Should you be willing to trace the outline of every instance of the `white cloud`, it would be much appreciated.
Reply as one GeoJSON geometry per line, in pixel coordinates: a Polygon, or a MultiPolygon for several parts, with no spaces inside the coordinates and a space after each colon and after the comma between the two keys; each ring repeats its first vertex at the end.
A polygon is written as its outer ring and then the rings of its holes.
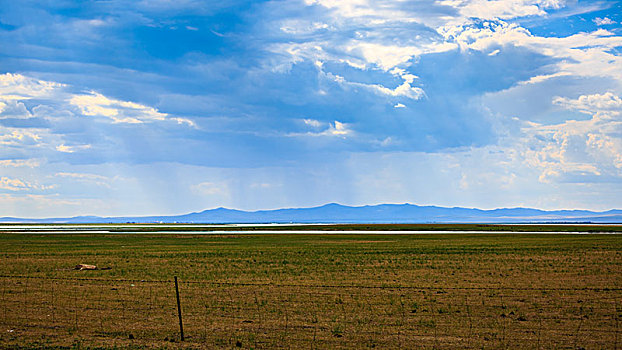
{"type": "Polygon", "coordinates": [[[0,101],[17,100],[24,100],[34,98],[39,98],[49,96],[54,92],[66,86],[57,82],[44,81],[24,76],[20,74],[4,73],[6,74],[0,74],[0,101]]]}
{"type": "Polygon", "coordinates": [[[545,125],[534,123],[527,123],[523,130],[527,137],[523,140],[526,145],[523,149],[524,156],[528,165],[541,169],[540,181],[549,182],[559,178],[564,179],[578,179],[583,182],[614,181],[622,181],[622,100],[613,94],[609,92],[603,94],[583,95],[576,99],[557,97],[553,102],[568,109],[591,114],[592,118],[588,120],[569,120],[559,124],[545,125]]]}
{"type": "Polygon", "coordinates": [[[156,108],[130,101],[114,99],[94,91],[78,94],[72,93],[67,85],[37,79],[18,74],[0,74],[0,121],[10,119],[32,119],[27,127],[16,126],[14,121],[0,125],[0,145],[5,146],[0,152],[0,157],[9,158],[39,157],[44,159],[57,153],[74,153],[93,148],[89,132],[102,129],[97,127],[89,131],[84,130],[84,119],[80,115],[116,124],[174,123],[186,125],[193,128],[199,128],[192,120],[160,112],[156,108]],[[81,134],[74,129],[69,135],[52,130],[59,126],[61,131],[71,124],[77,124],[87,134],[81,134]],[[78,140],[82,136],[85,140],[78,140]]]}
{"type": "Polygon", "coordinates": [[[395,89],[388,88],[380,84],[370,84],[348,81],[343,77],[329,72],[323,73],[325,77],[338,83],[343,86],[347,87],[362,88],[373,92],[378,95],[396,97],[404,97],[417,100],[425,96],[424,90],[420,87],[412,86],[414,80],[417,76],[410,74],[402,73],[402,70],[393,70],[392,74],[401,76],[400,77],[404,80],[402,84],[394,88],[395,89]]]}
{"type": "Polygon", "coordinates": [[[17,179],[13,179],[6,177],[1,177],[0,180],[0,189],[3,189],[13,191],[27,190],[31,187],[27,183],[21,180],[17,179]]]}
{"type": "Polygon", "coordinates": [[[613,112],[618,116],[622,110],[622,99],[611,92],[607,92],[603,94],[582,95],[577,99],[572,99],[561,97],[554,98],[553,103],[560,105],[568,109],[572,109],[591,114],[607,111],[613,112]]]}
{"type": "Polygon", "coordinates": [[[106,117],[110,119],[115,123],[142,124],[140,123],[159,121],[172,120],[180,124],[186,124],[193,127],[197,127],[194,122],[186,118],[170,117],[165,113],[161,113],[155,108],[128,101],[123,101],[109,98],[93,91],[85,95],[74,95],[68,100],[71,104],[78,107],[83,115],[106,117]]]}
{"type": "Polygon", "coordinates": [[[344,18],[363,17],[370,17],[381,18],[393,15],[399,15],[401,11],[381,6],[374,6],[374,1],[360,0],[305,0],[306,5],[319,5],[334,10],[334,14],[344,18]]]}
{"type": "Polygon", "coordinates": [[[183,125],[184,124],[190,127],[197,129],[199,128],[195,122],[187,118],[177,117],[170,117],[167,119],[175,122],[179,125],[183,125]]]}
{"type": "Polygon", "coordinates": [[[42,160],[38,159],[7,159],[3,160],[0,160],[0,166],[5,167],[22,167],[35,168],[40,166],[42,162],[42,160]]]}
{"type": "Polygon", "coordinates": [[[381,93],[391,96],[401,96],[417,100],[425,96],[425,92],[422,88],[418,87],[411,86],[417,77],[417,76],[405,72],[404,70],[395,68],[390,72],[394,75],[401,77],[404,81],[403,83],[394,89],[390,89],[380,85],[372,85],[372,87],[381,93]]]}
{"type": "Polygon", "coordinates": [[[7,73],[0,75],[0,116],[11,117],[28,118],[32,115],[21,101],[34,98],[43,99],[49,98],[49,103],[55,104],[55,110],[64,109],[71,111],[73,106],[77,107],[84,116],[104,117],[110,119],[114,123],[123,123],[136,124],[148,122],[174,121],[178,124],[185,124],[191,127],[196,127],[195,123],[190,119],[172,116],[160,112],[152,107],[129,101],[125,101],[109,98],[100,93],[92,91],[87,94],[74,94],[67,91],[66,85],[48,81],[39,80],[18,74],[7,73]],[[63,100],[68,101],[68,105],[57,106],[56,104],[63,100]]]}
{"type": "Polygon", "coordinates": [[[40,185],[36,183],[32,183],[21,179],[11,178],[3,176],[4,177],[0,177],[0,189],[11,191],[21,191],[42,190],[46,190],[56,187],[52,185],[50,186],[40,185]]]}
{"type": "Polygon", "coordinates": [[[602,18],[598,17],[596,18],[594,18],[593,21],[595,24],[599,26],[616,24],[617,22],[614,21],[607,17],[602,18]]]}
{"type": "MultiPolygon", "coordinates": [[[[441,5],[456,7],[460,14],[454,15],[446,13],[433,19],[424,19],[397,3],[359,0],[350,1],[310,0],[306,4],[325,7],[330,10],[328,17],[316,19],[336,31],[348,30],[355,34],[348,36],[304,36],[313,30],[286,30],[295,40],[272,49],[285,57],[289,56],[289,65],[304,61],[316,62],[319,74],[345,87],[364,89],[392,98],[391,103],[395,108],[403,108],[404,104],[395,102],[395,97],[417,100],[425,96],[425,84],[415,84],[416,65],[412,65],[423,55],[459,49],[465,54],[473,50],[503,59],[504,48],[513,46],[552,58],[551,64],[537,74],[516,84],[527,89],[532,85],[547,83],[552,79],[584,77],[614,80],[622,87],[622,57],[616,53],[616,48],[622,46],[622,37],[606,29],[579,33],[564,37],[541,37],[516,23],[510,23],[509,19],[528,16],[547,16],[548,11],[565,7],[565,1],[549,0],[492,1],[476,0],[440,1],[441,5]],[[375,83],[358,83],[332,71],[325,62],[344,63],[356,69],[387,73],[403,79],[403,83],[394,88],[375,83]],[[438,32],[438,36],[421,34],[408,29],[409,39],[397,30],[402,23],[423,24],[438,32]]],[[[505,130],[506,125],[500,125],[499,130],[505,152],[515,154],[515,168],[526,166],[539,173],[540,181],[572,181],[580,178],[587,182],[621,179],[622,150],[620,140],[621,131],[619,121],[620,98],[611,92],[600,95],[585,95],[575,99],[560,97],[553,100],[553,104],[589,114],[592,118],[586,121],[566,121],[543,124],[522,122],[518,119],[512,123],[523,126],[521,131],[505,130]]],[[[516,177],[506,173],[503,186],[509,188],[516,177]]],[[[310,133],[314,135],[333,134],[337,127],[331,125],[332,129],[310,133]]]]}
{"type": "Polygon", "coordinates": [[[345,138],[354,134],[354,130],[350,129],[350,125],[336,120],[331,123],[326,123],[311,119],[304,119],[303,122],[308,126],[316,130],[302,133],[290,133],[286,135],[290,137],[309,136],[319,137],[317,136],[325,136],[338,137],[345,138]],[[317,130],[323,127],[323,130],[317,131],[317,130]]]}
{"type": "Polygon", "coordinates": [[[389,71],[397,67],[408,66],[416,57],[426,54],[448,51],[457,48],[456,44],[448,42],[437,42],[426,40],[414,45],[397,45],[384,42],[380,39],[351,39],[345,42],[317,41],[310,41],[299,43],[275,44],[268,47],[274,53],[286,56],[285,62],[280,62],[274,67],[274,71],[284,71],[293,64],[306,60],[314,62],[330,61],[348,64],[351,67],[363,70],[379,68],[384,71],[389,71]]]}
{"type": "Polygon", "coordinates": [[[42,138],[39,135],[31,131],[25,130],[13,130],[12,132],[4,134],[0,134],[0,145],[13,146],[27,145],[38,144],[42,138]]]}
{"type": "Polygon", "coordinates": [[[320,121],[312,119],[303,119],[304,124],[312,127],[317,128],[321,127],[322,123],[320,121]]]}
{"type": "Polygon", "coordinates": [[[551,79],[566,76],[571,76],[572,74],[568,72],[556,72],[558,73],[549,74],[545,74],[531,77],[530,79],[525,81],[519,82],[518,86],[519,85],[524,85],[537,84],[545,81],[551,79]]]}
{"type": "Polygon", "coordinates": [[[368,64],[374,65],[386,71],[390,70],[395,67],[406,63],[416,56],[424,52],[424,50],[418,47],[412,46],[402,46],[363,42],[357,41],[353,41],[350,45],[345,48],[347,52],[356,54],[354,56],[362,58],[368,64]]]}
{"type": "Polygon", "coordinates": [[[425,94],[423,89],[418,87],[412,87],[409,82],[405,82],[394,89],[390,89],[385,87],[381,85],[367,85],[379,93],[387,95],[396,97],[401,96],[409,98],[415,100],[417,100],[424,96],[425,94]]]}
{"type": "Polygon", "coordinates": [[[622,57],[616,54],[615,48],[622,45],[622,37],[606,30],[599,30],[589,33],[579,33],[566,37],[540,37],[516,23],[508,23],[510,19],[528,16],[548,16],[548,12],[566,6],[565,0],[449,0],[426,5],[406,6],[401,2],[354,0],[348,1],[319,0],[307,0],[306,5],[323,7],[329,11],[324,16],[312,19],[301,16],[281,20],[281,31],[288,35],[290,40],[269,46],[269,50],[276,54],[271,63],[275,71],[288,71],[292,65],[303,61],[316,62],[320,74],[326,74],[341,84],[365,88],[386,96],[402,96],[417,100],[425,95],[425,86],[414,86],[406,79],[397,89],[373,82],[357,83],[330,69],[323,62],[344,63],[356,69],[390,72],[397,68],[406,72],[410,70],[415,71],[418,58],[427,54],[445,52],[459,48],[463,51],[476,50],[495,56],[501,54],[504,46],[522,47],[534,52],[554,58],[556,62],[551,65],[548,73],[532,77],[519,84],[536,84],[555,77],[565,76],[616,79],[622,84],[622,57]],[[336,35],[308,35],[318,28],[328,29],[336,35]],[[441,11],[439,5],[454,7],[458,12],[453,14],[445,9],[441,11]]]}
{"type": "Polygon", "coordinates": [[[78,32],[82,35],[87,35],[92,36],[96,35],[93,31],[101,27],[110,26],[114,24],[115,20],[109,17],[104,19],[99,18],[85,19],[76,19],[68,22],[66,27],[71,27],[72,30],[78,32]]]}
{"type": "MultiPolygon", "coordinates": [[[[338,78],[340,74],[327,68],[322,63],[329,62],[347,65],[356,69],[366,71],[373,70],[388,73],[397,67],[409,75],[406,71],[421,55],[452,50],[458,47],[455,43],[445,41],[438,35],[421,23],[442,22],[446,21],[417,10],[406,10],[401,2],[356,0],[351,1],[312,0],[306,1],[306,5],[323,7],[329,10],[325,16],[317,18],[298,16],[279,21],[278,28],[289,39],[266,46],[274,54],[266,63],[275,72],[288,72],[294,64],[305,61],[315,63],[320,75],[326,73],[338,78]]],[[[363,83],[342,79],[339,83],[365,88],[381,95],[400,96],[417,99],[424,95],[422,87],[415,87],[404,75],[404,83],[397,88],[390,88],[378,82],[370,81],[363,83]]],[[[432,4],[430,8],[437,6],[432,4]]]]}
{"type": "MultiPolygon", "coordinates": [[[[534,35],[518,24],[504,22],[512,18],[528,16],[546,16],[548,10],[564,8],[566,0],[525,0],[513,1],[458,0],[442,1],[438,3],[456,8],[460,14],[452,15],[445,12],[426,16],[409,9],[398,2],[372,1],[346,1],[316,0],[306,1],[308,5],[323,6],[331,11],[328,16],[320,20],[336,32],[356,30],[353,35],[346,37],[306,37],[297,30],[287,31],[296,39],[286,44],[278,44],[271,47],[272,51],[284,57],[289,57],[286,63],[281,62],[277,65],[282,69],[304,60],[345,63],[357,69],[366,70],[378,69],[387,72],[397,67],[406,69],[422,55],[453,50],[459,47],[462,51],[473,50],[488,52],[491,57],[501,53],[500,47],[511,45],[525,48],[557,59],[553,72],[536,76],[527,80],[522,84],[535,84],[551,78],[560,76],[599,77],[622,80],[617,72],[622,71],[622,57],[616,54],[615,48],[622,45],[622,37],[606,30],[599,30],[589,33],[579,33],[566,37],[542,37],[534,35]],[[396,31],[403,23],[424,24],[438,32],[439,36],[416,32],[412,30],[396,31]]],[[[389,94],[412,93],[410,97],[421,96],[420,92],[411,90],[405,85],[399,92],[378,84],[366,83],[380,93],[389,94]]],[[[311,22],[300,18],[287,19],[299,26],[311,22]]]]}
{"type": "Polygon", "coordinates": [[[27,119],[32,117],[32,114],[27,110],[26,106],[22,102],[15,100],[7,100],[4,102],[0,101],[0,119],[10,118],[23,119],[27,119]]]}
{"type": "Polygon", "coordinates": [[[344,136],[348,135],[352,133],[352,130],[350,130],[347,124],[337,121],[333,121],[335,122],[331,124],[329,128],[325,133],[327,133],[331,135],[340,136],[344,136]]]}
{"type": "MultiPolygon", "coordinates": [[[[425,54],[448,51],[456,48],[456,44],[451,40],[441,40],[428,32],[413,32],[413,28],[402,33],[394,31],[392,27],[408,24],[422,24],[441,33],[446,32],[448,28],[461,30],[473,22],[473,18],[493,21],[528,16],[542,16],[547,14],[546,10],[558,9],[566,5],[564,0],[456,0],[440,1],[433,5],[406,6],[401,2],[355,0],[345,1],[323,0],[308,0],[305,4],[322,6],[332,11],[325,21],[324,26],[339,30],[356,28],[355,35],[347,40],[302,42],[289,45],[289,50],[281,48],[278,52],[288,52],[294,56],[294,62],[304,57],[325,58],[331,52],[331,60],[346,62],[355,67],[375,67],[388,71],[394,67],[406,65],[415,58],[425,54]],[[454,7],[460,12],[456,15],[435,8],[439,5],[454,7]]],[[[295,24],[286,27],[309,28],[308,21],[298,18],[284,21],[295,24]]],[[[287,30],[286,32],[293,35],[310,32],[308,30],[287,30]]]]}
{"type": "Polygon", "coordinates": [[[581,77],[597,77],[616,78],[622,80],[617,72],[622,71],[622,57],[614,53],[614,48],[622,45],[622,37],[606,30],[601,29],[590,33],[580,33],[565,37],[541,37],[533,35],[526,29],[516,24],[510,24],[500,21],[481,28],[474,26],[450,26],[442,28],[441,32],[449,40],[453,40],[464,50],[472,49],[473,50],[484,51],[489,48],[510,45],[527,48],[534,51],[560,60],[556,65],[557,71],[551,74],[576,76],[581,77]]]}
{"type": "Polygon", "coordinates": [[[311,34],[318,31],[330,29],[329,25],[325,23],[316,21],[312,21],[296,19],[288,19],[283,21],[280,30],[285,33],[290,34],[300,35],[305,34],[311,34]]]}
{"type": "MultiPolygon", "coordinates": [[[[116,108],[110,108],[116,101],[107,98],[100,94],[93,92],[89,95],[82,95],[72,96],[70,100],[71,104],[79,107],[84,115],[91,116],[104,116],[112,118],[116,118],[119,112],[116,108]]],[[[136,119],[137,124],[141,122],[136,119]]]]}
{"type": "Polygon", "coordinates": [[[539,16],[546,15],[546,9],[557,9],[565,5],[565,0],[446,0],[439,3],[458,8],[461,14],[467,18],[494,19],[509,19],[518,17],[533,16],[539,16]]]}
{"type": "MultiPolygon", "coordinates": [[[[544,16],[548,10],[562,6],[563,1],[443,1],[444,5],[457,7],[458,11],[437,6],[438,2],[307,0],[313,11],[286,11],[303,15],[284,20],[280,17],[273,26],[270,39],[279,43],[268,46],[276,54],[269,66],[284,70],[297,62],[315,63],[321,77],[333,79],[346,88],[369,91],[383,97],[387,109],[408,107],[414,113],[377,113],[373,109],[368,115],[324,116],[323,121],[313,119],[297,120],[298,136],[307,136],[315,145],[325,141],[332,146],[341,137],[357,136],[353,129],[365,134],[369,119],[400,127],[403,120],[419,122],[417,111],[424,111],[422,98],[428,82],[416,78],[419,58],[427,54],[462,49],[458,54],[501,62],[513,51],[529,51],[551,57],[553,65],[541,68],[522,83],[521,88],[530,90],[530,85],[553,86],[556,80],[570,81],[574,77],[600,77],[591,81],[620,81],[619,39],[616,32],[602,31],[572,35],[565,38],[539,37],[517,24],[509,24],[503,21],[518,16],[544,16]],[[473,49],[483,54],[471,55],[473,49]]],[[[520,131],[499,128],[499,134],[513,134],[499,142],[501,146],[474,147],[452,153],[420,153],[410,159],[402,153],[386,159],[384,154],[363,151],[372,161],[357,161],[354,173],[369,181],[350,188],[350,179],[325,191],[310,191],[347,176],[341,168],[325,177],[314,172],[308,179],[320,178],[321,186],[309,187],[309,181],[300,181],[301,170],[296,169],[292,182],[303,183],[303,194],[317,195],[315,200],[322,201],[343,189],[340,199],[356,196],[364,203],[387,200],[411,200],[429,189],[428,203],[457,205],[455,198],[481,198],[479,192],[490,191],[495,202],[479,201],[488,205],[516,203],[529,197],[518,190],[550,189],[546,196],[564,195],[557,184],[580,176],[585,182],[620,178],[619,162],[620,146],[619,86],[615,82],[593,89],[584,85],[581,91],[554,90],[555,99],[546,98],[547,108],[553,102],[556,115],[541,123],[513,122],[524,126],[520,131]],[[565,112],[576,118],[576,110],[592,117],[588,120],[560,122],[565,112]],[[530,181],[532,173],[550,185],[529,184],[519,188],[517,183],[530,181]],[[505,190],[518,189],[513,201],[503,202],[505,190]],[[377,184],[375,194],[362,199],[361,194],[373,193],[365,184],[377,184]],[[409,168],[398,176],[391,170],[402,165],[409,168]],[[459,190],[452,192],[445,190],[453,185],[459,190]],[[464,195],[459,186],[472,191],[464,195]],[[360,171],[367,163],[370,171],[360,171]],[[573,112],[561,111],[561,106],[573,112]]],[[[7,90],[0,86],[0,113],[7,118],[45,117],[55,126],[54,135],[48,129],[0,128],[1,158],[41,156],[27,147],[77,153],[91,147],[99,152],[104,143],[110,146],[114,160],[125,159],[125,148],[135,147],[148,133],[135,133],[138,140],[118,139],[109,130],[146,130],[149,123],[172,128],[174,123],[194,126],[191,120],[168,114],[169,108],[127,101],[122,97],[115,99],[100,92],[73,93],[67,88],[28,78],[7,90]],[[83,127],[89,134],[82,138],[75,130],[83,127]],[[33,103],[49,112],[36,114],[33,103]]],[[[170,184],[186,192],[192,185],[197,194],[210,195],[211,204],[221,205],[230,193],[241,192],[250,177],[253,181],[250,187],[260,189],[284,173],[283,169],[266,172],[265,178],[256,178],[252,170],[228,183],[213,177],[201,175],[184,182],[176,181],[187,169],[174,164],[165,170],[150,170],[154,178],[170,171],[170,184]]],[[[108,181],[96,171],[117,166],[83,169],[81,165],[69,170],[61,170],[66,164],[47,173],[67,183],[108,181]]],[[[147,184],[142,177],[127,191],[144,196],[141,203],[152,204],[149,188],[162,188],[162,182],[147,184]]],[[[8,173],[8,167],[29,166],[27,162],[9,159],[0,162],[5,168],[6,184],[19,185],[15,180],[31,179],[8,173]]],[[[373,135],[379,146],[399,145],[402,140],[381,127],[378,135],[373,135]]],[[[329,100],[333,85],[321,80],[316,88],[329,100]]],[[[273,194],[270,203],[263,192],[252,206],[275,205],[273,194]]],[[[38,206],[56,207],[57,202],[50,198],[37,197],[38,206]]],[[[71,212],[86,210],[83,201],[65,205],[71,212]]],[[[146,149],[162,147],[162,139],[148,139],[146,149]]],[[[247,193],[238,193],[237,205],[250,205],[247,193]]],[[[290,195],[291,186],[283,186],[282,198],[304,198],[290,195]]],[[[90,20],[80,24],[96,28],[106,23],[90,20]]],[[[435,126],[421,117],[422,129],[435,126]]],[[[181,143],[194,146],[194,134],[181,143]]],[[[513,112],[490,119],[509,119],[513,112]]],[[[157,209],[181,210],[170,204],[157,209]]],[[[168,191],[176,194],[166,199],[183,198],[177,191],[168,191]]],[[[142,165],[127,172],[135,175],[142,165]]],[[[473,100],[464,99],[464,104],[476,104],[473,100]]],[[[528,99],[515,103],[528,104],[533,102],[528,99]]],[[[309,118],[319,118],[312,110],[309,118]]],[[[140,211],[150,214],[143,204],[140,211]]],[[[5,209],[10,200],[2,200],[5,209]]],[[[266,131],[262,124],[257,133],[266,131]]],[[[442,96],[434,96],[443,104],[442,96]]],[[[323,167],[312,165],[313,171],[323,167]]],[[[25,173],[32,169],[16,169],[25,173]]],[[[618,198],[608,203],[620,203],[618,198]]]]}
{"type": "Polygon", "coordinates": [[[89,144],[77,145],[68,145],[62,144],[55,147],[56,150],[60,152],[67,153],[73,153],[77,151],[89,149],[93,146],[89,144]]]}

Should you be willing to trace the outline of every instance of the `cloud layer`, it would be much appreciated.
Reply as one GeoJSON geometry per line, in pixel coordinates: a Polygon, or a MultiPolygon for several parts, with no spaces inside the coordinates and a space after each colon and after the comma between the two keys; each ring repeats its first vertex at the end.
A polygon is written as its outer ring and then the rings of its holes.
{"type": "Polygon", "coordinates": [[[220,206],[254,209],[329,203],[362,204],[389,202],[490,207],[527,205],[536,207],[604,209],[621,206],[622,154],[622,17],[622,5],[614,1],[589,2],[556,0],[332,1],[326,0],[247,2],[133,2],[117,0],[82,4],[13,2],[1,6],[0,15],[0,133],[0,209],[8,215],[35,216],[91,214],[105,215],[169,214],[220,206]]]}

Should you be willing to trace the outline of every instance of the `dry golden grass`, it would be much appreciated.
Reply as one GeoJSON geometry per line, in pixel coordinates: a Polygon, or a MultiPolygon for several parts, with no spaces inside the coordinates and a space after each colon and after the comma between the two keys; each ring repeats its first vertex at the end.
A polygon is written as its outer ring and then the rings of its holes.
{"type": "Polygon", "coordinates": [[[469,235],[255,235],[202,236],[190,235],[24,235],[0,234],[0,284],[0,348],[98,347],[169,348],[477,348],[616,348],[622,344],[619,322],[622,312],[622,239],[615,235],[525,235],[503,234],[469,235]],[[180,343],[173,276],[179,276],[186,340],[180,343]],[[71,270],[78,262],[112,267],[108,270],[84,271],[71,270]]]}

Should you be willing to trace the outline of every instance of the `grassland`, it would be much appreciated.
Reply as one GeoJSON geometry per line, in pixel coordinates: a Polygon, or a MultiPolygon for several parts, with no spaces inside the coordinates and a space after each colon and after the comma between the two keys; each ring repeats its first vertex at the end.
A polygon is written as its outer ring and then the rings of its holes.
{"type": "Polygon", "coordinates": [[[0,233],[0,279],[2,286],[0,305],[0,348],[73,347],[312,348],[516,348],[616,348],[622,344],[619,322],[622,312],[622,237],[617,235],[527,234],[317,235],[298,234],[192,235],[159,235],[145,234],[71,234],[61,235],[0,233]],[[187,340],[180,343],[172,278],[179,276],[187,340]],[[80,263],[94,264],[110,270],[76,271],[71,268],[80,263]]]}

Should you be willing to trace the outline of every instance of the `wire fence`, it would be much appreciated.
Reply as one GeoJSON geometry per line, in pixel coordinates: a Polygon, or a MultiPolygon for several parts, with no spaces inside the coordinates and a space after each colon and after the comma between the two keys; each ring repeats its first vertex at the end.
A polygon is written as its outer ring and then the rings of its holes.
{"type": "Polygon", "coordinates": [[[197,348],[239,347],[246,348],[399,348],[407,347],[428,348],[603,348],[618,349],[622,337],[619,322],[622,315],[622,288],[549,288],[445,287],[279,284],[178,280],[185,341],[181,342],[174,280],[134,280],[83,278],[53,278],[1,275],[0,323],[2,344],[66,344],[78,341],[95,346],[132,344],[159,347],[170,342],[197,348]]]}

